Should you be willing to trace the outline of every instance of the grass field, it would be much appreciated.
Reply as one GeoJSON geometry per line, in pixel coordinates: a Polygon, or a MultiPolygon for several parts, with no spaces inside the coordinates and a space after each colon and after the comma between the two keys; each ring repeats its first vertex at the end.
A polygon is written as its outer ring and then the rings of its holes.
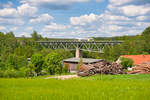
{"type": "Polygon", "coordinates": [[[27,79],[20,78],[16,79],[0,79],[0,100],[150,100],[150,75],[97,75],[95,76],[83,78],[78,78],[66,80],[48,79],[42,79],[42,77],[39,78],[27,79]]]}

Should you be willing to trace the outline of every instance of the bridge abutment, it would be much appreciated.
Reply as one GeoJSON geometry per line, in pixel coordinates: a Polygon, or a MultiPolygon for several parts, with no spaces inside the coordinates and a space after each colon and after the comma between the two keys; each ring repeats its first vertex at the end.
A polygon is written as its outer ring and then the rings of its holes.
{"type": "Polygon", "coordinates": [[[75,57],[78,58],[82,57],[82,51],[78,48],[76,48],[76,53],[75,57]]]}

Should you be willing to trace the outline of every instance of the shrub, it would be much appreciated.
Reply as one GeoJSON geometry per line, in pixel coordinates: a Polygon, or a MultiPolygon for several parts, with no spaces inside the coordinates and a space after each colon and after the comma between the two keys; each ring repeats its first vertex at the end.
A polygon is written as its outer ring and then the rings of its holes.
{"type": "Polygon", "coordinates": [[[63,69],[63,73],[68,73],[70,71],[68,70],[69,64],[65,64],[64,68],[63,69]]]}
{"type": "Polygon", "coordinates": [[[83,61],[82,58],[80,58],[80,62],[77,64],[76,69],[77,71],[81,68],[79,67],[83,65],[83,61]]]}
{"type": "Polygon", "coordinates": [[[24,56],[19,56],[14,54],[10,54],[7,58],[6,63],[6,67],[9,68],[18,70],[19,69],[23,66],[26,66],[27,60],[28,59],[24,56]]]}
{"type": "Polygon", "coordinates": [[[25,69],[27,68],[23,67],[19,70],[12,69],[8,69],[4,71],[3,70],[3,74],[1,70],[0,73],[1,74],[0,77],[12,78],[25,77],[26,77],[26,73],[25,69]]]}
{"type": "Polygon", "coordinates": [[[25,71],[26,71],[26,75],[27,77],[31,77],[35,76],[34,65],[30,62],[27,66],[27,67],[25,71]]]}
{"type": "Polygon", "coordinates": [[[127,69],[128,67],[132,67],[133,65],[133,60],[128,58],[121,58],[120,61],[121,59],[121,64],[123,67],[123,68],[127,69]]]}
{"type": "Polygon", "coordinates": [[[50,75],[58,73],[60,74],[62,71],[62,65],[61,60],[62,62],[62,56],[60,54],[52,52],[53,53],[49,53],[45,58],[44,65],[46,68],[48,73],[52,74],[50,75]]]}
{"type": "Polygon", "coordinates": [[[0,77],[4,77],[4,70],[1,70],[0,68],[0,77]]]}
{"type": "Polygon", "coordinates": [[[17,71],[14,69],[8,69],[4,71],[4,75],[2,76],[9,78],[17,78],[17,71]]]}
{"type": "Polygon", "coordinates": [[[34,69],[37,74],[38,75],[39,75],[42,69],[42,68],[44,61],[43,56],[40,54],[34,54],[31,58],[31,62],[34,66],[34,69]]]}

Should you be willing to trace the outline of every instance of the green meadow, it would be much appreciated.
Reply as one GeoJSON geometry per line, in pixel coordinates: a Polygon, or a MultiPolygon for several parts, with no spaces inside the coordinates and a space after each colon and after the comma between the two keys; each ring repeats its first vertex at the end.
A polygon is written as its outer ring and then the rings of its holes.
{"type": "Polygon", "coordinates": [[[1,78],[0,81],[0,100],[150,100],[150,75],[94,75],[96,76],[77,78],[70,79],[68,80],[48,79],[43,79],[46,77],[30,78],[1,78]]]}

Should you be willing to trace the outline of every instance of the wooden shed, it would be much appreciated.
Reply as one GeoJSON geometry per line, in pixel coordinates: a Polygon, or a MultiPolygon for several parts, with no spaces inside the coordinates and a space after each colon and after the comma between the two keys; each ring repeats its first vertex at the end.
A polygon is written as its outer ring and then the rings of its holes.
{"type": "MultiPolygon", "coordinates": [[[[71,58],[63,60],[63,68],[67,63],[68,67],[68,70],[72,73],[76,72],[77,67],[76,69],[78,63],[80,62],[80,58],[71,58]]],[[[91,64],[96,63],[102,61],[101,59],[97,59],[87,58],[82,58],[83,65],[84,64],[91,64]]]]}

